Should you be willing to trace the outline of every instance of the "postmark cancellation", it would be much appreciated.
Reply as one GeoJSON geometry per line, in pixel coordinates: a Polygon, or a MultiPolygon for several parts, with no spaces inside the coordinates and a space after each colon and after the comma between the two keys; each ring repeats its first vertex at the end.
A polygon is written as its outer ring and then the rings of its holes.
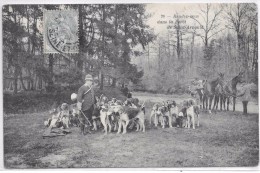
{"type": "Polygon", "coordinates": [[[43,44],[43,49],[45,54],[52,53],[79,53],[79,49],[78,28],[78,11],[74,10],[45,10],[43,13],[43,37],[44,35],[43,44]]]}

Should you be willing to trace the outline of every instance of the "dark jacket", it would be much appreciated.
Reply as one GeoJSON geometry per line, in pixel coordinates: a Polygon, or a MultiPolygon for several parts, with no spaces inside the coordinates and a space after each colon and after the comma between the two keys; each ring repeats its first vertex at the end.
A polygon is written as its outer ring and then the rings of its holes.
{"type": "Polygon", "coordinates": [[[82,103],[82,109],[80,110],[84,111],[90,109],[91,107],[95,102],[95,96],[93,87],[88,86],[84,85],[80,87],[78,91],[77,101],[82,103]]]}

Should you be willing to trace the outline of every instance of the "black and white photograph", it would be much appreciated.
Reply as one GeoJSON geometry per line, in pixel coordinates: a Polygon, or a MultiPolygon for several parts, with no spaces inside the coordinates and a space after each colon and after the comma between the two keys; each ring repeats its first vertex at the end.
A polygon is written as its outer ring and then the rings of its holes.
{"type": "Polygon", "coordinates": [[[3,169],[31,169],[106,168],[175,168],[179,169],[192,168],[249,168],[259,171],[259,114],[258,91],[258,3],[182,3],[132,3],[38,4],[2,4],[2,58],[3,126],[3,169]]]}

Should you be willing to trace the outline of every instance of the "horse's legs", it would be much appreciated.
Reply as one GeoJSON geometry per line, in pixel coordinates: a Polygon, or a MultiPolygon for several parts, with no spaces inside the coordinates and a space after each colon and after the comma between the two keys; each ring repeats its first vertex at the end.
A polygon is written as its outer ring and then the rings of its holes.
{"type": "Polygon", "coordinates": [[[207,96],[204,96],[203,99],[203,109],[207,109],[207,96]]]}
{"type": "Polygon", "coordinates": [[[226,104],[225,106],[227,97],[223,95],[221,96],[223,97],[222,100],[223,110],[226,110],[226,104]]]}
{"type": "MultiPolygon", "coordinates": [[[[212,109],[215,109],[217,101],[217,96],[215,96],[213,105],[212,109]]],[[[212,101],[213,101],[213,100],[212,99],[212,101]]]]}
{"type": "Polygon", "coordinates": [[[237,97],[233,97],[233,113],[235,110],[236,98],[237,97]]]}
{"type": "Polygon", "coordinates": [[[211,94],[209,102],[209,110],[211,110],[211,106],[214,95],[212,96],[211,94]]]}
{"type": "Polygon", "coordinates": [[[222,100],[223,98],[222,97],[224,96],[220,95],[220,111],[222,111],[222,100]]]}
{"type": "Polygon", "coordinates": [[[205,97],[207,96],[203,96],[202,99],[203,109],[205,109],[205,97]]]}
{"type": "Polygon", "coordinates": [[[219,100],[220,96],[218,96],[220,95],[216,96],[216,111],[218,108],[219,100]]]}
{"type": "Polygon", "coordinates": [[[212,100],[213,104],[212,109],[215,109],[217,102],[216,98],[217,100],[217,96],[215,96],[212,100]]]}
{"type": "Polygon", "coordinates": [[[219,95],[215,95],[215,96],[214,102],[213,109],[216,109],[217,111],[218,107],[219,99],[219,95]]]}
{"type": "Polygon", "coordinates": [[[205,109],[204,100],[204,95],[202,98],[202,105],[203,109],[205,109]]]}
{"type": "Polygon", "coordinates": [[[203,104],[203,95],[201,93],[200,96],[200,109],[202,109],[202,105],[201,104],[203,104]]]}
{"type": "Polygon", "coordinates": [[[206,109],[208,109],[208,96],[205,97],[206,105],[206,109]]]}
{"type": "Polygon", "coordinates": [[[230,100],[229,99],[231,98],[227,97],[227,111],[229,111],[229,104],[230,100]]]}
{"type": "Polygon", "coordinates": [[[223,111],[226,110],[226,104],[225,106],[226,102],[226,96],[222,95],[222,101],[223,111]]]}

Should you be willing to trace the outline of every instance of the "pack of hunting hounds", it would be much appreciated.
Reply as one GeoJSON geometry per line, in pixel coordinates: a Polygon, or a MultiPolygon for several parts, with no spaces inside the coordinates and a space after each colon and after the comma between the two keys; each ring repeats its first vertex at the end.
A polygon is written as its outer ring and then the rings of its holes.
{"type": "MultiPolygon", "coordinates": [[[[247,114],[247,103],[252,99],[251,95],[251,91],[258,91],[256,85],[253,83],[245,83],[244,76],[244,72],[238,72],[240,73],[230,80],[226,81],[223,73],[219,73],[217,78],[211,81],[195,79],[189,87],[188,92],[191,96],[187,99],[178,104],[174,100],[162,101],[154,104],[151,110],[149,118],[150,125],[159,126],[163,128],[169,127],[170,128],[174,127],[183,128],[191,128],[195,129],[195,125],[199,126],[199,110],[203,108],[211,114],[211,110],[218,109],[218,103],[220,100],[220,110],[225,110],[229,111],[229,104],[232,103],[233,107],[233,111],[235,111],[236,99],[239,96],[243,104],[244,114],[247,114]],[[241,87],[237,87],[238,83],[242,84],[241,87]],[[214,104],[211,103],[215,97],[214,104]]],[[[125,134],[127,130],[136,127],[136,131],[141,131],[145,132],[145,126],[149,123],[145,123],[145,102],[140,104],[138,98],[129,98],[124,101],[118,100],[116,98],[108,99],[104,94],[99,97],[96,97],[96,102],[93,107],[92,115],[85,115],[82,111],[77,109],[77,104],[68,105],[67,103],[64,103],[56,109],[50,112],[51,116],[48,120],[44,122],[45,126],[49,127],[48,129],[56,128],[67,129],[73,126],[79,126],[82,134],[85,134],[87,129],[89,133],[91,127],[94,131],[103,126],[105,134],[114,131],[125,134]]],[[[74,93],[70,96],[72,101],[77,101],[77,94],[74,93]]]]}
{"type": "MultiPolygon", "coordinates": [[[[79,127],[82,134],[91,133],[90,130],[97,131],[100,127],[105,134],[117,131],[118,134],[122,132],[123,134],[127,133],[127,130],[132,130],[136,128],[136,131],[140,131],[145,132],[145,126],[149,123],[145,123],[145,102],[140,104],[138,98],[129,98],[124,101],[118,100],[115,97],[109,100],[106,96],[102,95],[100,97],[96,97],[96,104],[94,104],[93,113],[90,120],[82,111],[77,109],[77,103],[70,105],[66,103],[61,104],[59,107],[50,111],[50,118],[46,121],[44,123],[45,126],[51,129],[53,128],[68,129],[72,127],[79,127]]],[[[156,127],[161,126],[162,129],[167,127],[171,128],[175,127],[182,128],[191,128],[195,129],[195,120],[197,121],[196,125],[199,126],[199,104],[196,99],[191,98],[183,101],[179,105],[173,100],[163,101],[154,104],[150,113],[149,120],[150,125],[154,125],[156,127]]],[[[71,97],[74,102],[76,94],[72,94],[71,97]]]]}

